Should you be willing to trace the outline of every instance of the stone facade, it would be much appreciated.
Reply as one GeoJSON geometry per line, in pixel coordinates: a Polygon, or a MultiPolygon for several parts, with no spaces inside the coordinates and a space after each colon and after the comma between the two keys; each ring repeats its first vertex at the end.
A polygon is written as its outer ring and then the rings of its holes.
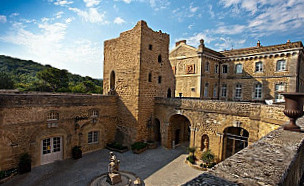
{"type": "MultiPolygon", "coordinates": [[[[104,148],[106,143],[112,142],[114,139],[117,120],[117,96],[102,96],[63,94],[0,94],[0,170],[5,170],[17,166],[18,161],[20,154],[27,152],[32,156],[32,165],[37,166],[43,164],[42,160],[43,140],[48,138],[61,137],[61,146],[60,150],[61,154],[57,159],[65,159],[71,157],[71,151],[74,146],[80,145],[84,153],[104,148]],[[88,139],[88,132],[96,131],[98,134],[98,139],[93,143],[89,144],[88,139]],[[49,118],[51,113],[56,113],[54,118],[49,118]]],[[[50,144],[45,148],[52,148],[50,144]]]]}
{"type": "Polygon", "coordinates": [[[303,71],[304,65],[303,46],[302,42],[295,42],[271,46],[261,46],[260,43],[255,47],[240,49],[236,49],[217,52],[205,47],[203,39],[197,49],[186,44],[186,41],[181,41],[176,43],[176,47],[170,52],[170,61],[172,66],[176,73],[176,97],[181,93],[185,97],[199,97],[203,99],[217,99],[233,101],[255,101],[274,100],[274,102],[278,102],[282,101],[279,92],[303,92],[303,71]],[[188,71],[192,69],[196,69],[193,71],[188,71]]]}
{"type": "Polygon", "coordinates": [[[148,140],[148,134],[147,125],[152,122],[153,118],[154,102],[154,97],[172,97],[175,91],[174,78],[171,66],[168,59],[169,53],[169,35],[160,31],[156,32],[150,29],[145,21],[139,21],[135,27],[128,31],[121,33],[119,38],[105,41],[104,46],[104,91],[106,95],[110,90],[119,96],[118,106],[119,118],[119,128],[124,136],[124,143],[129,144],[136,141],[144,140],[148,140]],[[115,73],[115,78],[112,77],[115,73]]]}
{"type": "MultiPolygon", "coordinates": [[[[217,101],[193,99],[185,99],[173,98],[169,99],[165,98],[156,98],[155,111],[155,116],[160,122],[160,127],[162,138],[162,145],[168,148],[172,148],[173,143],[176,129],[175,125],[179,125],[183,123],[181,118],[177,121],[172,120],[173,117],[180,116],[190,122],[185,126],[190,127],[190,133],[189,146],[196,148],[196,154],[199,158],[204,150],[203,145],[203,138],[206,134],[208,138],[208,147],[215,155],[218,161],[225,159],[224,154],[223,156],[225,146],[224,142],[225,136],[225,129],[232,127],[242,129],[248,132],[249,136],[247,140],[248,145],[259,140],[260,138],[284,124],[288,119],[283,113],[284,107],[279,105],[268,105],[257,103],[231,102],[223,101],[217,101]]],[[[181,131],[180,138],[186,134],[181,131]]]]}

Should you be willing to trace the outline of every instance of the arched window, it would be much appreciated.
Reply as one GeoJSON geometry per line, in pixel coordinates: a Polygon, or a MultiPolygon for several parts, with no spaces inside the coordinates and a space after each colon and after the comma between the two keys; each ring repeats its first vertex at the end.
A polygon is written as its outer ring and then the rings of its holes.
{"type": "Polygon", "coordinates": [[[169,87],[167,93],[167,98],[171,98],[171,89],[169,87]]]}
{"type": "Polygon", "coordinates": [[[110,89],[113,90],[115,89],[115,73],[113,70],[110,75],[110,89]]]}
{"type": "Polygon", "coordinates": [[[162,57],[160,53],[158,57],[158,62],[161,63],[162,61],[162,57]]]}

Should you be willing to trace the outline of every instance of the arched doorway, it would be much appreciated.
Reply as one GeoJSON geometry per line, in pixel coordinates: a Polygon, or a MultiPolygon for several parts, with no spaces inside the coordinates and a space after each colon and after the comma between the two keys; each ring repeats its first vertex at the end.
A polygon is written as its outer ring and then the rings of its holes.
{"type": "Polygon", "coordinates": [[[160,121],[156,118],[155,117],[154,126],[154,140],[159,143],[161,144],[161,136],[160,125],[160,121]]]}
{"type": "Polygon", "coordinates": [[[171,116],[169,120],[170,124],[170,139],[169,139],[171,143],[176,145],[184,143],[188,143],[184,145],[188,146],[189,145],[190,137],[190,122],[187,117],[177,114],[172,116],[171,116]]]}
{"type": "Polygon", "coordinates": [[[167,93],[167,98],[171,98],[171,89],[169,87],[167,93]]]}
{"type": "Polygon", "coordinates": [[[228,127],[224,130],[223,147],[223,160],[229,157],[248,146],[248,142],[249,132],[246,130],[240,127],[228,127]]]}
{"type": "Polygon", "coordinates": [[[115,90],[115,73],[113,70],[110,75],[110,90],[115,90]]]}

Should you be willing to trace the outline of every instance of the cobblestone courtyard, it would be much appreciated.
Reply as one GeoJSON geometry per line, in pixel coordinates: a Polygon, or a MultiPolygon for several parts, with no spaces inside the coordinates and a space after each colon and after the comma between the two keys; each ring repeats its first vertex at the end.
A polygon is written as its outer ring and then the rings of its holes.
{"type": "MultiPolygon", "coordinates": [[[[116,153],[117,158],[121,160],[121,164],[120,169],[134,173],[144,181],[146,186],[172,185],[180,185],[188,181],[202,173],[202,171],[195,170],[184,163],[186,156],[185,147],[178,147],[177,149],[171,150],[165,149],[159,146],[157,149],[149,150],[141,154],[134,154],[130,151],[122,154],[116,153]]],[[[65,186],[69,185],[78,186],[88,185],[92,179],[107,171],[107,167],[109,155],[109,150],[104,149],[102,150],[86,154],[80,160],[73,160],[71,159],[62,161],[58,161],[54,163],[33,168],[31,172],[27,174],[15,176],[13,179],[2,185],[5,186],[11,185],[26,186],[46,186],[50,185],[55,186],[65,186]]]]}

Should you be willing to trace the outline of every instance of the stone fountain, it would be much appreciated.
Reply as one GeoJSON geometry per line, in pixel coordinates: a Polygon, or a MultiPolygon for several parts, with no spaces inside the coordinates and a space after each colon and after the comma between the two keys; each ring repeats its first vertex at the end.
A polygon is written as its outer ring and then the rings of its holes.
{"type": "Polygon", "coordinates": [[[108,167],[108,172],[104,173],[92,180],[92,181],[89,186],[140,186],[144,185],[141,179],[134,174],[130,172],[122,171],[119,170],[120,166],[120,160],[117,159],[113,152],[110,152],[110,155],[108,167]]]}

